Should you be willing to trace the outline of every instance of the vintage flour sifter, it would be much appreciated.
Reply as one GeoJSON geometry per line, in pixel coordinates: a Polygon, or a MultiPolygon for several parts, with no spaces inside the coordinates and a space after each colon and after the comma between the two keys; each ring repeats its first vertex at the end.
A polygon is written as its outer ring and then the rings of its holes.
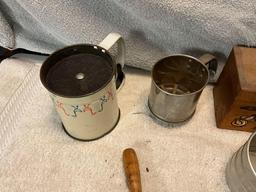
{"type": "Polygon", "coordinates": [[[120,112],[117,102],[116,89],[119,88],[123,81],[123,74],[121,69],[124,65],[125,55],[125,46],[122,37],[116,33],[111,33],[98,45],[84,44],[69,46],[57,51],[48,57],[41,67],[40,76],[41,81],[44,86],[49,92],[58,113],[62,121],[63,127],[67,134],[76,139],[86,141],[98,139],[111,131],[115,127],[119,120],[120,112]],[[118,46],[118,52],[115,61],[108,51],[116,42],[118,46]]]}
{"type": "Polygon", "coordinates": [[[230,160],[227,166],[226,171],[226,177],[228,185],[232,192],[255,192],[256,190],[256,131],[249,139],[233,156],[230,160]]]}

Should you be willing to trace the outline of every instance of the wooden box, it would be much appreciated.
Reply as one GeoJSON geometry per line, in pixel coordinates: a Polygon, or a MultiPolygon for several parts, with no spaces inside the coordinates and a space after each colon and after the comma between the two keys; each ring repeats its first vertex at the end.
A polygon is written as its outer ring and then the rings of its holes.
{"type": "Polygon", "coordinates": [[[256,131],[256,48],[252,48],[236,46],[233,49],[221,74],[217,84],[213,90],[215,113],[217,127],[227,129],[231,129],[251,132],[256,131]]]}

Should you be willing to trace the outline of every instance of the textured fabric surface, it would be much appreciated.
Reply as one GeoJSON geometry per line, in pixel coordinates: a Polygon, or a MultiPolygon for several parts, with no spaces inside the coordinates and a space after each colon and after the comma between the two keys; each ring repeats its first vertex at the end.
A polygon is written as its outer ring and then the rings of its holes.
{"type": "Polygon", "coordinates": [[[19,60],[15,60],[11,65],[7,64],[9,62],[4,62],[0,63],[1,68],[0,73],[1,80],[0,83],[0,88],[1,92],[0,97],[0,111],[1,111],[7,106],[9,99],[13,97],[12,96],[19,88],[22,84],[24,78],[32,68],[34,64],[30,63],[23,64],[25,63],[19,60]]]}
{"type": "Polygon", "coordinates": [[[236,0],[163,0],[159,1],[153,0],[89,0],[85,1],[81,0],[46,0],[42,1],[36,0],[0,0],[0,45],[22,47],[40,51],[50,52],[65,45],[77,43],[98,43],[110,32],[118,32],[123,35],[127,43],[127,64],[145,68],[149,68],[159,59],[168,54],[175,53],[186,53],[198,56],[205,52],[212,52],[221,58],[227,56],[234,44],[238,44],[255,45],[256,39],[256,16],[255,12],[256,0],[236,0]]]}
{"type": "Polygon", "coordinates": [[[4,17],[0,11],[0,43],[2,46],[9,47],[13,47],[14,45],[14,41],[15,41],[13,32],[9,24],[4,17]]]}
{"type": "MultiPolygon", "coordinates": [[[[90,142],[81,142],[73,140],[64,133],[47,91],[42,86],[39,80],[39,65],[13,59],[6,59],[0,66],[0,73],[8,74],[8,77],[0,75],[0,82],[19,76],[19,81],[13,81],[12,94],[0,91],[1,105],[8,104],[1,108],[0,119],[0,186],[1,192],[18,191],[68,191],[81,192],[88,191],[93,192],[112,191],[117,192],[128,191],[125,180],[122,161],[122,151],[129,146],[136,150],[140,164],[143,191],[152,192],[158,191],[165,192],[217,192],[229,192],[225,179],[225,166],[232,155],[248,138],[250,134],[243,132],[218,129],[215,124],[212,91],[212,86],[207,86],[203,92],[199,101],[196,112],[190,121],[181,124],[171,125],[164,124],[152,118],[146,105],[150,84],[150,76],[146,72],[129,68],[126,71],[126,81],[118,95],[118,99],[121,112],[121,118],[117,127],[108,135],[96,141],[90,142]],[[14,64],[20,71],[9,73],[13,69],[14,64]]],[[[0,90],[6,89],[9,84],[0,83],[0,90]]]]}

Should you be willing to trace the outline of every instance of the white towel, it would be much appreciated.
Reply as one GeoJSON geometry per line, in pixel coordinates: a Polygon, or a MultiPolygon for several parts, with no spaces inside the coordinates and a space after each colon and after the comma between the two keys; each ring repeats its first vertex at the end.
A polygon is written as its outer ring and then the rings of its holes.
{"type": "Polygon", "coordinates": [[[111,133],[100,139],[92,142],[82,142],[76,141],[67,136],[63,130],[48,93],[39,81],[39,70],[40,66],[14,59],[6,59],[0,66],[0,82],[13,82],[13,85],[0,83],[0,90],[6,90],[9,86],[10,92],[0,92],[1,106],[0,121],[0,192],[20,191],[33,192],[38,191],[57,192],[55,191],[68,192],[96,192],[111,191],[115,192],[128,191],[122,161],[122,151],[129,146],[136,150],[140,165],[143,191],[150,192],[229,192],[225,179],[225,168],[229,159],[238,148],[245,143],[250,134],[245,132],[218,129],[215,124],[212,91],[212,86],[207,86],[201,96],[194,116],[186,123],[175,125],[167,125],[160,122],[151,117],[146,103],[151,81],[148,73],[142,71],[129,68],[126,74],[126,81],[118,95],[119,106],[121,110],[121,119],[117,126],[111,133]],[[14,67],[19,70],[14,72],[14,67]]]}
{"type": "Polygon", "coordinates": [[[255,12],[256,0],[185,0],[134,0],[130,1],[126,0],[76,0],[72,1],[66,0],[46,0],[42,1],[38,0],[0,0],[0,10],[5,18],[0,15],[0,45],[22,47],[45,52],[51,52],[56,49],[68,44],[81,43],[92,43],[97,44],[110,32],[119,32],[124,36],[127,46],[127,64],[148,69],[158,60],[164,56],[173,53],[183,53],[192,54],[198,56],[206,52],[210,52],[215,54],[221,59],[228,55],[233,45],[238,44],[255,45],[256,39],[256,16],[255,12]]]}

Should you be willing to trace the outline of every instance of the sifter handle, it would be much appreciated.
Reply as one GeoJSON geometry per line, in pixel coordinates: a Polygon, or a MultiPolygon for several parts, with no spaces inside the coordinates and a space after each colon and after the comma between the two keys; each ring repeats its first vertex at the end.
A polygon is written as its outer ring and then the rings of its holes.
{"type": "Polygon", "coordinates": [[[116,81],[116,88],[119,90],[123,84],[124,82],[124,78],[125,78],[124,74],[122,70],[124,66],[125,60],[125,54],[126,50],[124,40],[120,34],[116,33],[111,33],[106,36],[106,38],[101,42],[100,42],[99,46],[104,48],[107,50],[109,50],[113,45],[117,44],[117,51],[116,62],[117,66],[116,81]]]}
{"type": "Polygon", "coordinates": [[[202,55],[199,59],[200,61],[208,67],[210,77],[209,78],[209,82],[212,83],[216,83],[217,79],[216,81],[216,74],[218,66],[218,62],[216,58],[212,55],[207,53],[207,54],[202,55]]]}
{"type": "Polygon", "coordinates": [[[130,192],[142,192],[141,180],[140,175],[139,165],[136,153],[132,148],[128,148],[123,151],[123,157],[124,167],[126,175],[128,185],[130,192]]]}

